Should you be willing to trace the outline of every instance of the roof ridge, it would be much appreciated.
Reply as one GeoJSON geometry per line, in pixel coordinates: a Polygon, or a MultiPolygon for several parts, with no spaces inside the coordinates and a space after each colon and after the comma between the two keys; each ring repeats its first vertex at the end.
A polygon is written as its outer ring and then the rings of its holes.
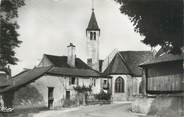
{"type": "Polygon", "coordinates": [[[48,56],[61,57],[68,57],[65,55],[61,55],[63,56],[49,54],[43,54],[47,56],[48,56]]]}
{"type": "MultiPolygon", "coordinates": [[[[57,55],[45,54],[43,54],[47,56],[60,57],[67,57],[67,55],[60,55],[62,56],[57,55]]],[[[76,59],[80,59],[80,58],[76,56],[76,59]]]]}
{"type": "Polygon", "coordinates": [[[108,61],[108,66],[107,67],[104,71],[104,73],[107,69],[108,70],[107,73],[110,74],[110,71],[113,69],[109,66],[112,65],[115,60],[116,54],[111,61],[110,64],[108,61]]]}

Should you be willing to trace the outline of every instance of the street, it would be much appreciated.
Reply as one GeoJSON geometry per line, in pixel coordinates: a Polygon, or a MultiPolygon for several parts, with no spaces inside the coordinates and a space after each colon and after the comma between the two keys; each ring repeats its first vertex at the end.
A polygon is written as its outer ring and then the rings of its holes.
{"type": "Polygon", "coordinates": [[[111,104],[109,105],[99,105],[85,106],[77,108],[74,108],[66,110],[58,110],[44,111],[33,115],[33,117],[139,117],[135,114],[130,112],[128,112],[128,107],[129,109],[130,104],[111,104]]]}

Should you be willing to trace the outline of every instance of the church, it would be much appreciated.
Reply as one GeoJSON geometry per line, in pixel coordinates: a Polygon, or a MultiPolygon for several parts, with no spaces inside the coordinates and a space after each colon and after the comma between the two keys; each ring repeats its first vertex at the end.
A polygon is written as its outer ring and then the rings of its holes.
{"type": "Polygon", "coordinates": [[[113,51],[107,56],[102,65],[102,73],[105,75],[110,75],[112,78],[112,101],[129,101],[133,100],[137,97],[142,95],[143,90],[142,83],[142,78],[143,72],[142,68],[139,67],[140,64],[152,58],[153,58],[153,56],[152,52],[148,51],[113,51]]]}
{"type": "Polygon", "coordinates": [[[87,40],[87,49],[88,47],[87,54],[88,55],[87,64],[90,66],[94,69],[104,74],[105,75],[110,75],[112,78],[111,86],[112,96],[112,101],[127,101],[132,100],[134,96],[135,97],[141,95],[141,91],[142,74],[142,69],[138,66],[149,59],[153,58],[153,53],[150,51],[114,51],[109,54],[106,58],[105,60],[100,60],[99,55],[100,33],[101,31],[98,24],[95,16],[94,9],[92,9],[92,13],[90,21],[86,30],[87,40]]]}

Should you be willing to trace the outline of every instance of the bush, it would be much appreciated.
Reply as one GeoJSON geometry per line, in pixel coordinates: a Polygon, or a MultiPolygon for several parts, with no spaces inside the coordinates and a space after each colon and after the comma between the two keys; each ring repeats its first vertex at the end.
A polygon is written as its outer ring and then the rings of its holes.
{"type": "Polygon", "coordinates": [[[98,100],[110,100],[111,98],[111,93],[107,92],[107,93],[102,90],[100,93],[95,95],[95,98],[98,100]]]}

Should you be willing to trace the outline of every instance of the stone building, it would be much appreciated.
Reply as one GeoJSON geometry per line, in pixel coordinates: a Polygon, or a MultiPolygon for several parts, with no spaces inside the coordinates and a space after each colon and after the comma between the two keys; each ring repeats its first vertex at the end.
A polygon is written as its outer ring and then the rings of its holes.
{"type": "Polygon", "coordinates": [[[149,51],[114,51],[104,60],[102,68],[103,74],[112,76],[112,97],[113,101],[123,101],[130,100],[135,96],[140,95],[141,91],[142,72],[142,69],[138,65],[153,57],[152,53],[149,51]]]}
{"type": "Polygon", "coordinates": [[[100,64],[99,61],[99,43],[100,45],[99,41],[100,43],[99,37],[100,39],[100,29],[97,22],[95,15],[94,9],[92,9],[92,12],[89,23],[86,29],[87,46],[87,61],[88,65],[92,67],[94,69],[98,71],[99,71],[100,64]]]}
{"type": "MultiPolygon", "coordinates": [[[[88,88],[91,87],[91,92],[87,92],[89,96],[90,95],[97,94],[106,86],[103,83],[104,80],[109,84],[111,83],[111,78],[103,75],[97,71],[91,68],[79,58],[76,57],[75,52],[75,47],[73,44],[69,44],[71,45],[67,46],[68,50],[68,55],[66,56],[57,56],[44,54],[42,59],[38,66],[33,69],[28,69],[18,74],[12,78],[12,80],[13,84],[5,89],[1,90],[1,92],[10,91],[10,90],[15,92],[14,99],[14,105],[24,107],[30,106],[33,107],[47,107],[51,108],[60,107],[64,106],[69,103],[69,105],[75,105],[80,103],[80,97],[78,97],[78,92],[73,88],[76,87],[84,87],[88,88]]],[[[109,86],[110,89],[110,85],[107,86],[109,86]]],[[[86,99],[81,100],[82,101],[86,99]]]]}

